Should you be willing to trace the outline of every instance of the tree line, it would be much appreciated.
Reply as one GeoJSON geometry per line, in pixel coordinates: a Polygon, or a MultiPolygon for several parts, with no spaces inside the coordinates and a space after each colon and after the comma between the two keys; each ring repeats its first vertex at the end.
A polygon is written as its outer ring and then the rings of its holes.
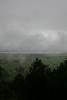
{"type": "Polygon", "coordinates": [[[3,68],[2,67],[1,65],[0,68],[0,100],[37,100],[39,99],[41,100],[54,99],[52,100],[60,98],[62,97],[63,99],[66,98],[67,98],[67,60],[66,58],[62,64],[61,62],[59,66],[57,66],[57,69],[53,69],[53,71],[50,69],[48,65],[44,64],[43,63],[41,59],[37,58],[36,58],[34,62],[33,62],[29,68],[29,71],[25,77],[23,74],[23,70],[20,74],[20,71],[13,80],[10,80],[6,77],[9,77],[9,75],[7,71],[3,68]]]}

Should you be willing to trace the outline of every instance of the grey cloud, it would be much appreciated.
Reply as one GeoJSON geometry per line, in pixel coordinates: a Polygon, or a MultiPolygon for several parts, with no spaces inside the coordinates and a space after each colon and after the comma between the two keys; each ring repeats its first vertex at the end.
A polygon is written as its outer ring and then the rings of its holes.
{"type": "Polygon", "coordinates": [[[21,51],[22,49],[22,52],[37,53],[38,52],[42,53],[46,53],[46,52],[50,53],[55,52],[53,53],[60,52],[66,52],[67,48],[67,44],[66,46],[67,41],[67,37],[66,33],[64,34],[65,33],[60,33],[60,35],[58,31],[58,35],[59,39],[54,41],[53,39],[51,40],[50,38],[46,37],[43,36],[45,35],[41,33],[37,33],[30,35],[27,36],[29,37],[18,35],[18,33],[13,33],[15,32],[9,34],[9,33],[6,34],[2,44],[0,44],[0,47],[4,48],[2,49],[11,50],[17,50],[21,51]]]}
{"type": "Polygon", "coordinates": [[[44,52],[42,53],[49,52],[66,52],[67,50],[67,44],[66,46],[67,40],[67,0],[0,0],[0,50],[20,50],[28,52],[44,52]],[[49,34],[48,32],[49,30],[49,34]],[[52,34],[51,32],[52,30],[52,34]],[[46,35],[47,34],[49,35],[46,35]]]}
{"type": "Polygon", "coordinates": [[[16,0],[1,0],[0,3],[0,12],[2,13],[0,13],[2,17],[4,17],[5,20],[6,18],[9,22],[8,18],[9,19],[13,18],[12,19],[18,18],[16,19],[19,20],[23,23],[26,24],[27,22],[27,24],[29,23],[31,27],[31,24],[33,24],[33,27],[48,29],[64,30],[67,30],[67,7],[66,3],[67,5],[67,0],[18,0],[20,1],[16,0]]]}

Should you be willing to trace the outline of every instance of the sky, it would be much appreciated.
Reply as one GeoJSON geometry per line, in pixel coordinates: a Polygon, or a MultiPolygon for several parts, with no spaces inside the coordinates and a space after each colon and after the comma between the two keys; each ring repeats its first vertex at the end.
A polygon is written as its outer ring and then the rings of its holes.
{"type": "Polygon", "coordinates": [[[0,51],[20,51],[28,53],[66,53],[67,51],[67,0],[0,0],[0,51]]]}

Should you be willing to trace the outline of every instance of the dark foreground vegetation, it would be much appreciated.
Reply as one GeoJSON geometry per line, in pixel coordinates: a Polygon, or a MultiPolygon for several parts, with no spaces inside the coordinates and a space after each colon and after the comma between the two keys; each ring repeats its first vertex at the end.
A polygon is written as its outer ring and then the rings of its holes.
{"type": "MultiPolygon", "coordinates": [[[[57,69],[51,70],[48,65],[43,64],[41,60],[37,58],[36,58],[32,65],[29,68],[29,70],[27,74],[25,75],[27,76],[24,76],[23,71],[18,71],[18,73],[14,79],[13,80],[9,80],[8,76],[9,77],[8,71],[7,73],[2,67],[1,65],[0,68],[0,100],[40,100],[38,99],[42,100],[53,99],[53,100],[57,99],[56,100],[61,98],[61,96],[63,100],[64,100],[65,97],[67,100],[67,60],[63,60],[65,61],[62,63],[61,62],[59,66],[57,66],[57,69]]],[[[20,68],[19,65],[18,67],[20,68]]]]}

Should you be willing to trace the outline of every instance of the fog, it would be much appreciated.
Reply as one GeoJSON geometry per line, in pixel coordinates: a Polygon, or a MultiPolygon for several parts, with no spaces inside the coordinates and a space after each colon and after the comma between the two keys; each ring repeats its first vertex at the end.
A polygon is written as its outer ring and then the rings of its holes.
{"type": "Polygon", "coordinates": [[[67,51],[67,17],[67,0],[0,0],[0,51],[18,51],[24,53],[43,53],[66,53],[67,51]]]}

